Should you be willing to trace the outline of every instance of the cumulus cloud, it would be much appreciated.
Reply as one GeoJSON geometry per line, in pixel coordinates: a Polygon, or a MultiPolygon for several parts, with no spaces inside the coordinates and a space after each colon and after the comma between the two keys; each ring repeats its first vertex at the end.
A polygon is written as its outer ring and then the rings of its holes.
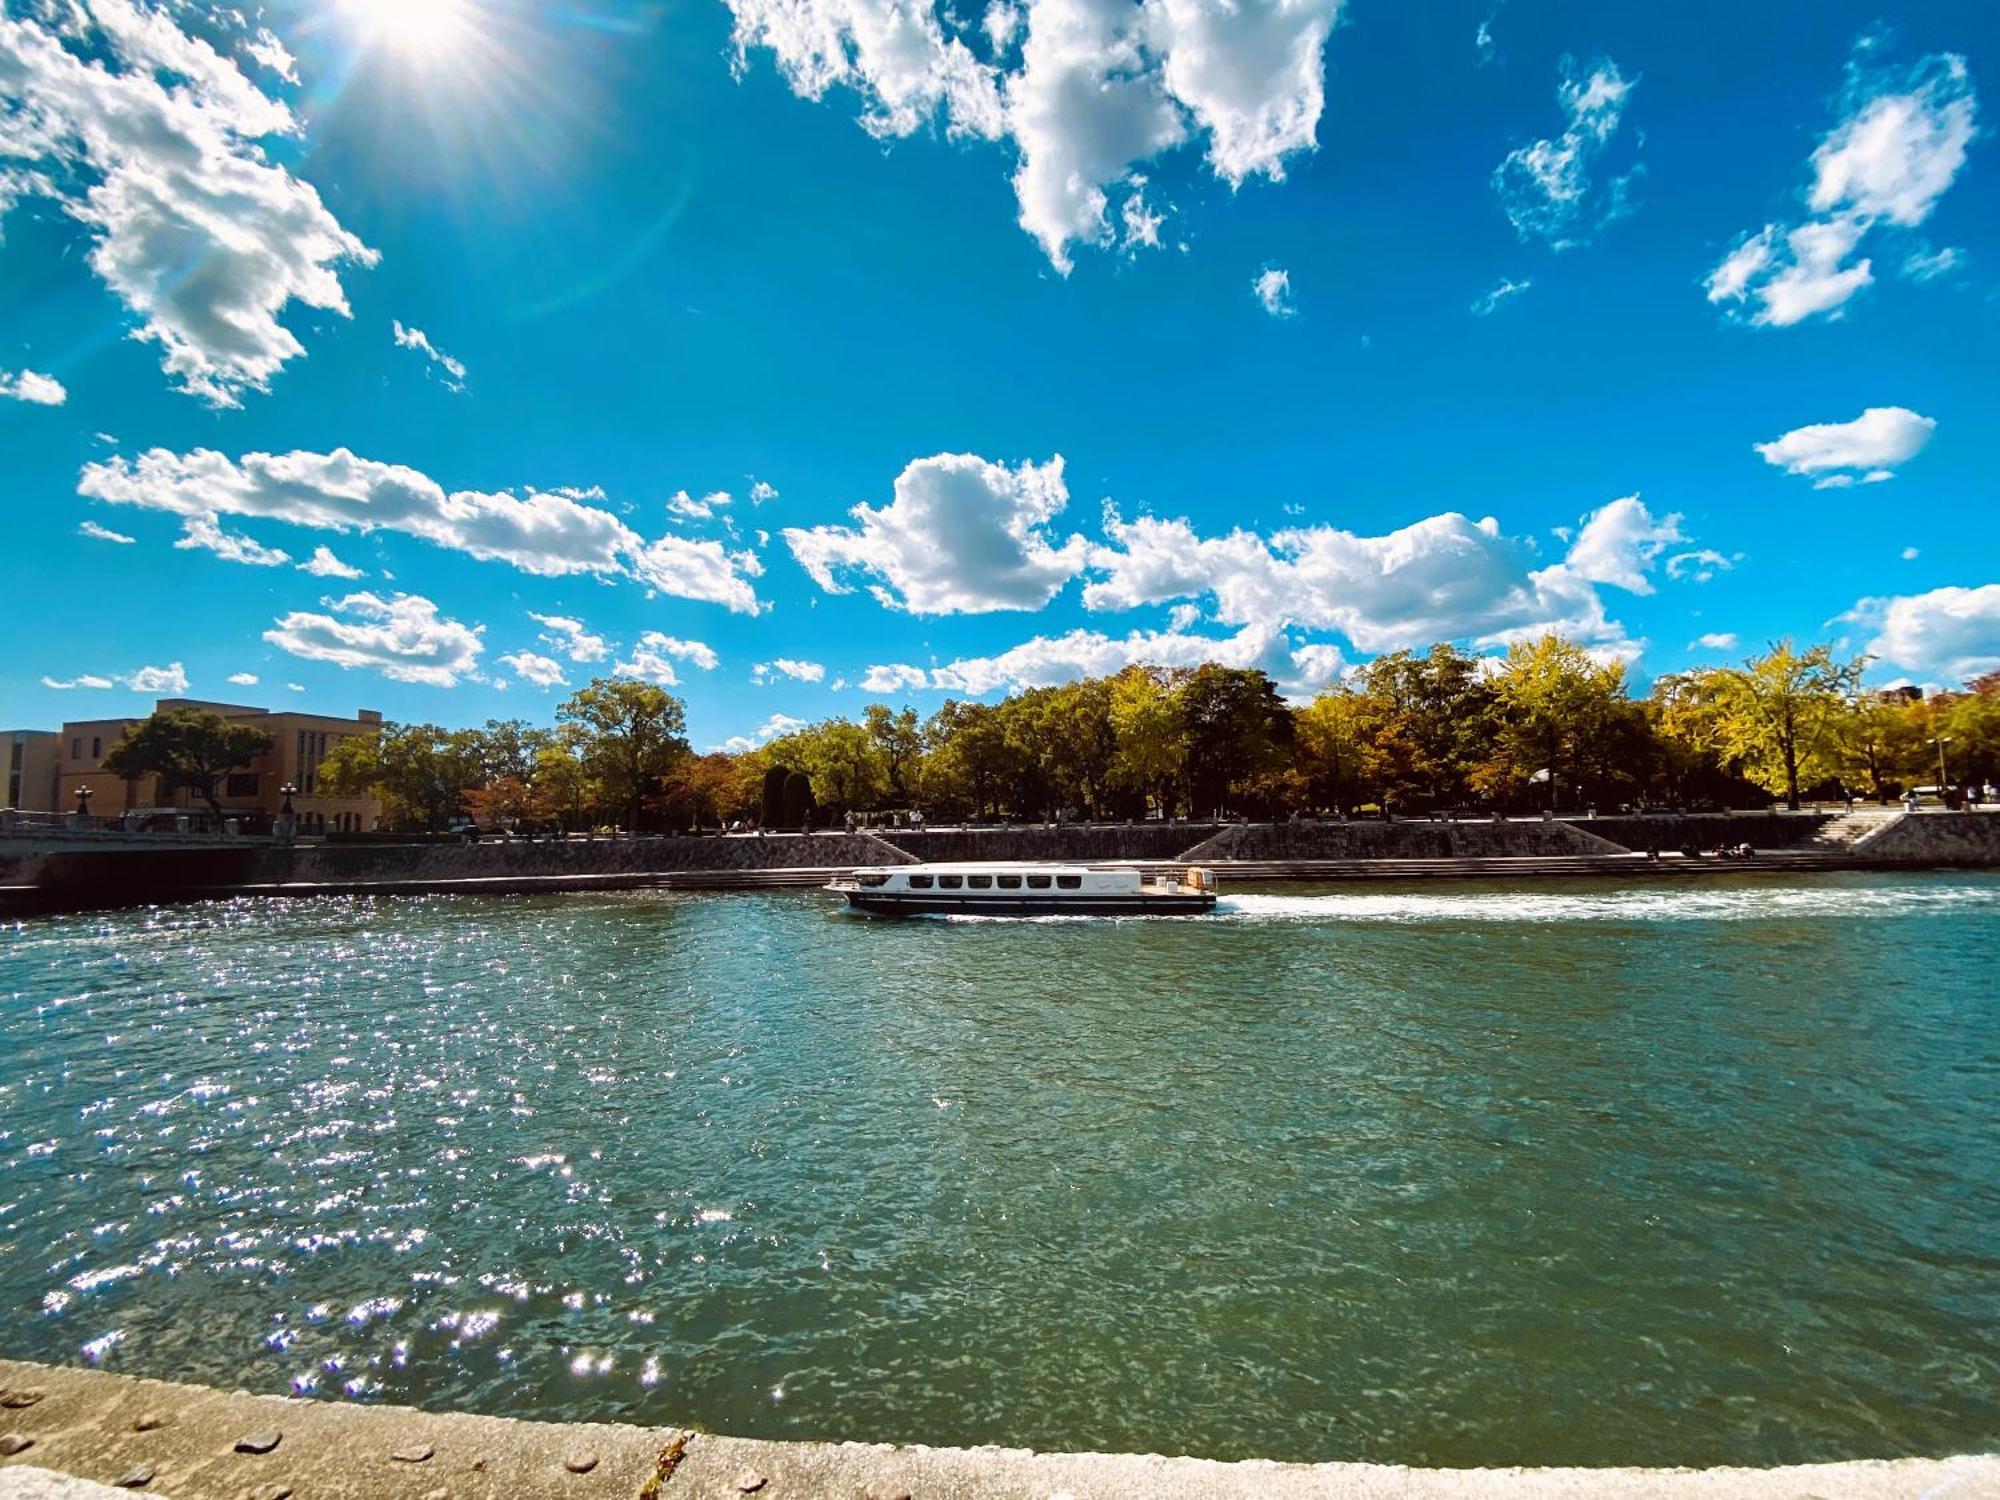
{"type": "Polygon", "coordinates": [[[668,513],[684,519],[709,519],[714,517],[718,510],[729,506],[732,502],[732,496],[726,491],[715,491],[698,498],[693,497],[683,490],[676,493],[667,503],[668,513]]]}
{"type": "Polygon", "coordinates": [[[98,674],[83,674],[73,679],[61,680],[44,675],[40,680],[44,687],[60,691],[83,689],[105,690],[121,686],[138,693],[180,696],[188,693],[190,684],[182,663],[176,661],[164,667],[147,665],[128,673],[109,676],[98,674]]]}
{"type": "Polygon", "coordinates": [[[1901,274],[1907,279],[1921,283],[1928,282],[1962,269],[1968,257],[1963,250],[1948,246],[1933,251],[1923,246],[1907,254],[1901,265],[1901,274]]]}
{"type": "Polygon", "coordinates": [[[1296,309],[1292,299],[1292,290],[1288,271],[1280,268],[1266,268],[1252,279],[1252,294],[1271,317],[1282,318],[1292,316],[1296,309]]]}
{"type": "Polygon", "coordinates": [[[1815,477],[1815,488],[1842,487],[1858,482],[1879,482],[1893,477],[1896,468],[1918,454],[1928,444],[1936,426],[1935,420],[1901,407],[1877,407],[1868,409],[1850,422],[1814,424],[1795,429],[1770,442],[1752,445],[1765,460],[1792,475],[1815,477]]]}
{"type": "Polygon", "coordinates": [[[161,346],[163,369],[180,388],[218,406],[239,406],[244,390],[259,390],[304,347],[279,318],[290,304],[348,315],[338,269],[342,264],[372,265],[378,256],[335,220],[313,187],[266,159],[260,141],[297,134],[297,123],[285,105],[261,92],[233,61],[179,28],[167,12],[124,0],[96,0],[88,7],[0,17],[0,156],[24,164],[8,172],[0,206],[28,191],[56,198],[94,236],[88,264],[139,320],[136,336],[161,346]]]}
{"type": "Polygon", "coordinates": [[[1470,311],[1476,316],[1484,317],[1490,315],[1504,302],[1530,289],[1532,285],[1531,278],[1524,278],[1518,281],[1503,278],[1471,303],[1470,311]]]}
{"type": "Polygon", "coordinates": [[[675,686],[679,680],[673,661],[684,661],[702,670],[712,670],[720,663],[717,654],[703,642],[681,639],[651,630],[641,634],[628,659],[616,663],[612,669],[616,675],[652,682],[661,686],[675,686]]]}
{"type": "Polygon", "coordinates": [[[1876,632],[1865,648],[1873,657],[1921,677],[1948,682],[1964,681],[2000,669],[2000,583],[1971,587],[1946,586],[1916,595],[1863,599],[1843,618],[1871,628],[1876,632]]]}
{"type": "Polygon", "coordinates": [[[246,672],[239,672],[228,675],[227,681],[231,684],[238,686],[253,686],[258,684],[259,680],[257,674],[246,672]]]}
{"type": "Polygon", "coordinates": [[[1255,175],[1281,181],[1290,157],[1313,148],[1324,103],[1323,52],[1340,0],[1040,0],[988,6],[983,21],[990,56],[982,60],[957,34],[947,11],[928,0],[729,0],[739,69],[753,50],[768,50],[795,94],[817,100],[837,86],[860,95],[862,125],[880,138],[906,136],[939,121],[949,136],[1012,141],[1018,163],[1013,180],[1021,224],[1061,273],[1071,270],[1073,245],[1109,247],[1122,242],[1110,215],[1112,192],[1124,191],[1124,245],[1157,243],[1158,219],[1138,197],[1144,162],[1187,141],[1201,141],[1211,172],[1234,188],[1255,175]],[[1016,63],[1012,45],[1025,26],[1016,63]]]}
{"type": "Polygon", "coordinates": [[[1199,536],[1186,520],[1145,517],[1127,521],[1107,510],[1107,544],[1091,548],[1083,602],[1091,610],[1121,610],[1188,599],[1212,598],[1212,616],[1222,624],[1337,632],[1363,653],[1415,647],[1440,639],[1469,639],[1480,645],[1503,645],[1553,630],[1594,646],[1624,643],[1623,628],[1608,618],[1597,586],[1608,584],[1639,594],[1652,591],[1649,574],[1664,547],[1683,538],[1677,515],[1654,516],[1635,495],[1611,502],[1585,519],[1564,560],[1538,567],[1531,543],[1504,535],[1497,520],[1447,512],[1373,538],[1325,525],[1281,530],[1267,537],[1240,529],[1221,536],[1199,536]]]}
{"type": "Polygon", "coordinates": [[[755,748],[773,739],[806,727],[805,721],[782,713],[772,715],[761,725],[749,735],[733,736],[723,742],[721,749],[733,754],[739,754],[755,748]]]}
{"type": "Polygon", "coordinates": [[[571,617],[531,613],[529,617],[544,627],[542,642],[563,653],[572,662],[589,663],[603,660],[610,655],[611,648],[606,639],[589,631],[583,622],[571,617]]]}
{"type": "Polygon", "coordinates": [[[1567,123],[1559,136],[1534,141],[1508,152],[1491,179],[1506,214],[1522,240],[1540,239],[1559,251],[1585,243],[1600,230],[1629,212],[1631,186],[1637,167],[1599,182],[1594,174],[1609,150],[1636,80],[1628,80],[1610,59],[1600,59],[1585,69],[1566,56],[1557,98],[1567,123]]]}
{"type": "Polygon", "coordinates": [[[453,688],[462,677],[475,675],[483,645],[480,636],[483,626],[468,626],[440,615],[434,602],[420,596],[400,593],[386,598],[366,591],[320,601],[324,613],[295,611],[282,616],[262,636],[266,642],[302,659],[329,662],[344,669],[369,668],[392,680],[453,688]]]}
{"type": "Polygon", "coordinates": [[[125,545],[135,544],[136,538],[104,527],[91,520],[85,520],[79,524],[77,533],[85,537],[125,545]]]}
{"type": "Polygon", "coordinates": [[[870,692],[897,692],[909,689],[958,693],[975,697],[1111,674],[1135,663],[1190,668],[1206,662],[1265,671],[1289,692],[1314,692],[1340,675],[1346,663],[1339,649],[1327,644],[1297,644],[1282,631],[1252,624],[1230,636],[1204,636],[1177,631],[1134,631],[1120,637],[1081,628],[1056,636],[1037,636],[994,656],[961,658],[929,671],[906,663],[871,666],[861,686],[870,692]]]}
{"type": "Polygon", "coordinates": [[[77,491],[87,497],[194,517],[260,517],[336,533],[396,532],[539,576],[625,576],[665,594],[717,603],[739,612],[756,613],[761,607],[750,580],[763,570],[753,552],[728,552],[717,542],[666,536],[649,543],[587,491],[450,492],[415,469],[361,458],[343,448],[329,453],[247,454],[237,461],[205,448],[181,454],[155,447],[134,460],[121,456],[83,467],[77,491]]]}
{"type": "Polygon", "coordinates": [[[337,578],[350,581],[365,576],[364,570],[343,561],[326,546],[318,545],[308,560],[297,565],[300,570],[315,576],[337,578]]]}
{"type": "Polygon", "coordinates": [[[1077,535],[1055,545],[1046,528],[1068,503],[1061,455],[1039,465],[1027,461],[1012,469],[969,454],[941,454],[909,463],[895,481],[891,504],[879,508],[860,503],[851,510],[856,527],[788,528],[782,533],[795,558],[824,590],[848,593],[847,574],[861,575],[881,604],[920,615],[1040,609],[1083,564],[1086,543],[1077,535]]]}
{"type": "Polygon", "coordinates": [[[434,345],[423,330],[403,325],[399,320],[392,320],[392,333],[395,346],[420,352],[431,365],[442,371],[447,388],[455,392],[463,392],[466,369],[463,363],[445,353],[434,345]]]}
{"type": "Polygon", "coordinates": [[[290,561],[290,555],[282,550],[265,546],[245,535],[225,531],[212,514],[197,514],[186,517],[183,524],[183,536],[172,545],[179,550],[206,550],[224,560],[254,566],[280,566],[290,561]]]}
{"type": "Polygon", "coordinates": [[[799,681],[816,683],[824,678],[826,669],[823,664],[814,661],[785,658],[780,657],[768,662],[754,663],[751,675],[753,682],[760,685],[779,677],[799,681]]]}
{"type": "MultiPolygon", "coordinates": [[[[64,404],[68,394],[66,388],[53,377],[30,370],[24,370],[18,373],[0,370],[0,398],[16,400],[32,404],[55,406],[64,404]]],[[[4,146],[4,138],[0,138],[0,146],[4,146]]]]}
{"type": "Polygon", "coordinates": [[[526,651],[500,655],[496,660],[509,668],[520,678],[544,689],[569,686],[561,664],[549,656],[526,651]]]}
{"type": "Polygon", "coordinates": [[[760,480],[754,480],[749,489],[749,496],[753,504],[762,504],[779,498],[779,491],[767,482],[760,480]]]}
{"type": "MultiPolygon", "coordinates": [[[[1817,316],[1839,317],[1849,299],[1874,281],[1871,258],[1849,259],[1879,225],[1908,230],[1924,222],[1960,172],[1976,130],[1976,101],[1965,59],[1952,53],[1927,57],[1902,76],[1888,77],[1865,66],[1865,56],[1850,68],[1841,119],[1813,152],[1805,204],[1811,216],[1793,224],[1774,222],[1740,238],[1706,279],[1707,299],[1756,325],[1783,327],[1817,316]]],[[[1905,263],[1905,274],[1922,281],[1933,263],[1916,256],[1905,263]]],[[[1946,260],[1929,271],[1939,275],[1954,262],[1946,260]]]]}
{"type": "Polygon", "coordinates": [[[1735,651],[1739,644],[1739,637],[1734,632],[1714,632],[1701,634],[1690,645],[1690,649],[1725,651],[1735,651]]]}

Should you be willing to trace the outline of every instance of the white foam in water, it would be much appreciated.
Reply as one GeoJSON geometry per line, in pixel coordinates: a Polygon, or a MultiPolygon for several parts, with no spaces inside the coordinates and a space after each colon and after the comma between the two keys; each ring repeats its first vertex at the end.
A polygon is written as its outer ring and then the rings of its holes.
{"type": "Polygon", "coordinates": [[[1317,895],[1225,894],[1216,905],[1217,916],[1258,921],[1475,922],[1668,921],[1729,921],[1801,916],[1839,918],[1890,917],[1955,910],[2000,908],[2000,885],[1966,883],[1880,886],[1818,884],[1787,886],[1691,886],[1610,888],[1586,893],[1531,890],[1421,893],[1346,892],[1317,895]]]}

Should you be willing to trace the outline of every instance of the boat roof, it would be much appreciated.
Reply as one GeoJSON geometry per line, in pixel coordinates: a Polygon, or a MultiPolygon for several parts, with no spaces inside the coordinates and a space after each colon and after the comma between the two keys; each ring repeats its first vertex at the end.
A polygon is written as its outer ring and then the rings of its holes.
{"type": "Polygon", "coordinates": [[[1139,866],[1128,863],[1095,863],[1036,860],[1011,861],[1001,860],[926,862],[859,867],[858,873],[864,870],[869,873],[989,873],[993,872],[1022,873],[1072,873],[1089,872],[1110,873],[1135,871],[1139,866]]]}

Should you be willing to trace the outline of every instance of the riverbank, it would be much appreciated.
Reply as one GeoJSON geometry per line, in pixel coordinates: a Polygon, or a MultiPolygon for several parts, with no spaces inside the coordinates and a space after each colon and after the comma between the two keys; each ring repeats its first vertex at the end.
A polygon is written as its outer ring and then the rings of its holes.
{"type": "Polygon", "coordinates": [[[0,1450],[0,1497],[35,1494],[35,1470],[193,1500],[333,1496],[608,1500],[612,1497],[861,1496],[875,1500],[1069,1496],[1099,1500],[1261,1496],[1323,1500],[1522,1500],[1588,1496],[1600,1500],[1787,1500],[1807,1494],[1830,1500],[1890,1500],[1929,1494],[1969,1500],[2000,1496],[2000,1457],[1907,1458],[1750,1469],[1532,1468],[1447,1470],[1358,1463],[1296,1464],[1117,1454],[1042,1454],[1023,1449],[750,1440],[669,1427],[545,1422],[233,1393],[100,1372],[0,1359],[0,1450]]]}
{"type": "Polygon", "coordinates": [[[937,859],[1139,863],[1158,867],[1197,864],[1213,869],[1227,886],[1269,881],[1599,877],[1646,879],[1726,872],[2000,867],[2000,813],[1870,809],[1842,816],[1815,812],[1511,820],[1090,825],[907,830],[756,837],[685,837],[425,844],[186,845],[0,852],[0,912],[90,908],[247,895],[522,893],[658,888],[715,890],[815,885],[854,867],[937,859]],[[1714,850],[1748,844],[1752,857],[1719,859],[1714,850]]]}

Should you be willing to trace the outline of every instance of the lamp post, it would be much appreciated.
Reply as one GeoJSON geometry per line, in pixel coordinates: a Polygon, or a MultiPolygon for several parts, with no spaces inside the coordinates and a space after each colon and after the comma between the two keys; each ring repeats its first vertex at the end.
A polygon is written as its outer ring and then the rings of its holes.
{"type": "Polygon", "coordinates": [[[94,794],[94,790],[86,784],[78,787],[75,794],[77,799],[76,816],[79,821],[87,820],[89,816],[89,803],[94,794]]]}
{"type": "Polygon", "coordinates": [[[1946,768],[1946,758],[1945,745],[1949,743],[1952,737],[1944,734],[1929,741],[1937,747],[1939,774],[1939,793],[1941,802],[1946,799],[1948,791],[1948,780],[1946,768]]]}
{"type": "Polygon", "coordinates": [[[279,843],[289,844],[294,840],[296,828],[296,817],[292,799],[298,789],[292,782],[286,781],[279,789],[284,799],[280,811],[275,832],[279,843]]]}

